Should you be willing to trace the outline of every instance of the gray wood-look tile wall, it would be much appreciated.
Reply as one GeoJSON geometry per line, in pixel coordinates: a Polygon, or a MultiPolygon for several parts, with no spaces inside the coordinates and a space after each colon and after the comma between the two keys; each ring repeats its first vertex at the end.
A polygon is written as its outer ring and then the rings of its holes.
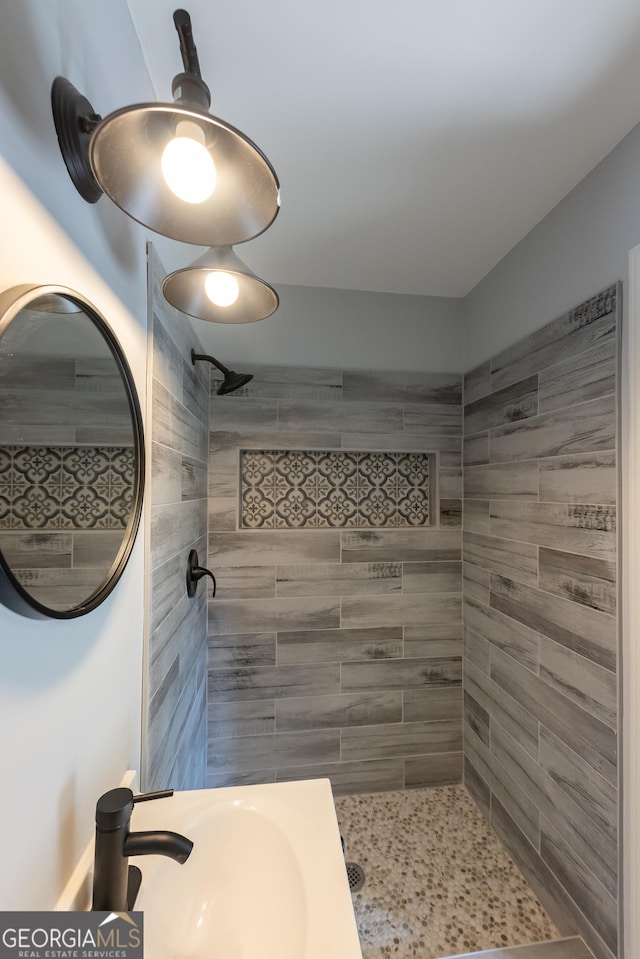
{"type": "Polygon", "coordinates": [[[328,776],[338,794],[460,782],[462,766],[462,438],[461,375],[414,374],[258,367],[253,381],[239,392],[218,398],[212,381],[210,425],[208,562],[219,580],[216,599],[208,604],[208,786],[328,776]],[[344,449],[437,452],[438,457],[436,526],[411,529],[239,529],[239,449],[344,449]]]}
{"type": "Polygon", "coordinates": [[[617,685],[618,653],[616,513],[619,480],[616,456],[620,285],[595,297],[468,373],[464,379],[464,736],[465,784],[555,919],[582,935],[598,959],[618,956],[618,720],[617,685]]]}
{"type": "MultiPolygon", "coordinates": [[[[12,454],[12,447],[32,447],[61,454],[76,447],[130,447],[133,443],[130,412],[122,382],[113,358],[97,332],[91,334],[90,321],[83,315],[77,331],[96,340],[96,353],[101,349],[102,355],[59,356],[26,352],[20,353],[20,342],[0,350],[0,379],[3,385],[3,413],[0,423],[0,462],[12,454]]],[[[122,543],[123,529],[108,529],[100,502],[98,526],[84,529],[61,522],[58,506],[73,493],[73,484],[66,483],[64,497],[58,481],[58,491],[39,504],[36,493],[27,511],[16,505],[29,492],[18,473],[11,480],[11,470],[4,472],[0,466],[0,494],[7,502],[0,524],[2,531],[2,551],[21,584],[35,600],[50,608],[62,611],[81,604],[105,581],[122,543]],[[25,511],[25,519],[19,526],[12,521],[12,508],[15,504],[16,512],[25,511]]],[[[27,341],[47,318],[45,314],[25,309],[20,318],[32,323],[23,334],[27,341]]],[[[42,484],[52,473],[41,473],[42,484]]]]}
{"type": "Polygon", "coordinates": [[[149,623],[146,688],[146,741],[143,752],[144,789],[166,788],[189,789],[206,786],[206,601],[204,583],[193,600],[187,597],[185,575],[189,550],[196,548],[201,559],[206,557],[209,364],[191,365],[190,349],[203,350],[189,319],[166,303],[159,286],[165,274],[158,258],[150,244],[148,262],[149,299],[152,342],[150,416],[151,467],[147,493],[151,501],[149,623]]]}

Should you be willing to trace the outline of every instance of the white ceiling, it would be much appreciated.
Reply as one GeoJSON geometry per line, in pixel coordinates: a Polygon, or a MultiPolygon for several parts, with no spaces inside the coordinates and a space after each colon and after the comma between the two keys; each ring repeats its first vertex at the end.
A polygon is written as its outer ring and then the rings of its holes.
{"type": "MultiPolygon", "coordinates": [[[[282,209],[272,228],[236,251],[256,271],[273,283],[462,297],[640,120],[640,2],[631,0],[398,0],[393,4],[379,0],[187,0],[203,76],[213,92],[211,112],[238,127],[261,147],[277,170],[282,188],[282,209]]],[[[183,68],[172,17],[176,0],[127,0],[158,100],[171,100],[170,81],[183,68]]]]}

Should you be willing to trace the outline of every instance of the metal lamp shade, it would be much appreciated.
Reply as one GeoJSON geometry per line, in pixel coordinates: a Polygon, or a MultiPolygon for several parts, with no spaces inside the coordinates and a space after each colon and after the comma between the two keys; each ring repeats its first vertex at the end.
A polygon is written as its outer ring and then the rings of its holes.
{"type": "Polygon", "coordinates": [[[211,248],[189,266],[167,276],[163,281],[162,290],[166,300],[177,309],[191,316],[213,322],[229,324],[251,323],[270,316],[279,307],[279,297],[274,289],[250,270],[229,246],[211,248]],[[232,274],[240,286],[236,302],[226,307],[217,306],[209,298],[205,290],[205,279],[212,270],[232,274]]]}
{"type": "Polygon", "coordinates": [[[151,104],[135,105],[117,110],[105,117],[93,131],[89,145],[89,160],[93,174],[99,185],[115,204],[135,220],[157,233],[190,244],[209,246],[241,243],[263,233],[271,224],[279,211],[279,184],[275,171],[266,157],[250,139],[227,123],[205,112],[185,108],[178,104],[151,104]],[[192,204],[178,198],[167,185],[161,169],[161,159],[165,146],[175,136],[178,121],[194,120],[205,133],[205,143],[215,163],[217,177],[215,189],[206,201],[192,204]]]}

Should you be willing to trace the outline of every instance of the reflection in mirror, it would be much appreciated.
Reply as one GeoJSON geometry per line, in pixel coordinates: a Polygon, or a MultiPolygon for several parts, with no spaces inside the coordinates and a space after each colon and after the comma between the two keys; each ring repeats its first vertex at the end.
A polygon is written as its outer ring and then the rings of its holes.
{"type": "Polygon", "coordinates": [[[0,560],[4,575],[0,590],[3,601],[22,612],[66,618],[90,611],[109,594],[126,563],[139,521],[142,487],[143,454],[140,412],[130,373],[116,341],[102,317],[80,297],[59,287],[30,288],[17,299],[13,290],[12,309],[4,309],[0,322],[0,402],[3,414],[0,420],[0,560]]]}

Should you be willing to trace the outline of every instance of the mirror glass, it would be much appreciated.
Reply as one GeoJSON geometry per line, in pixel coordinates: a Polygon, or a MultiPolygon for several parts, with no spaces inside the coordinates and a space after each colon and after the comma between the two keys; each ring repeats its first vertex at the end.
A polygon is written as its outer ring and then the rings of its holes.
{"type": "Polygon", "coordinates": [[[131,373],[117,341],[106,321],[89,302],[74,292],[61,287],[19,287],[0,297],[0,591],[2,602],[25,615],[67,618],[87,613],[105,599],[121,575],[133,545],[141,511],[144,459],[140,409],[131,373]]]}

